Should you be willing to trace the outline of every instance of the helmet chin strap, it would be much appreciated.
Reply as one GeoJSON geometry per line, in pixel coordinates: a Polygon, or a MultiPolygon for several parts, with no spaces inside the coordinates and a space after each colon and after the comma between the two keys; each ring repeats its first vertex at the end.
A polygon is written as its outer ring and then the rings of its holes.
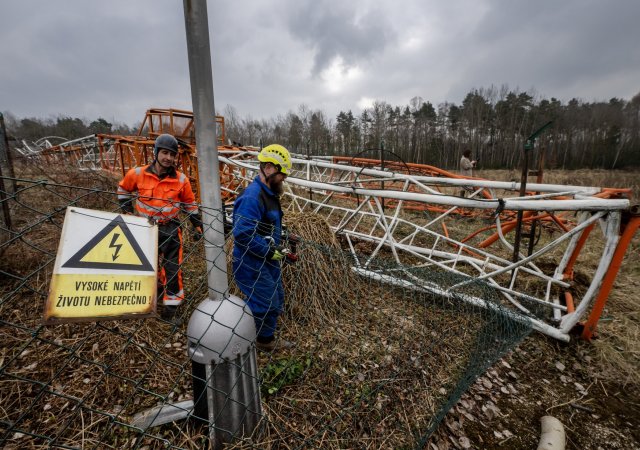
{"type": "MultiPolygon", "coordinates": [[[[260,171],[263,176],[265,179],[266,184],[270,187],[271,187],[270,182],[272,178],[273,177],[279,173],[280,173],[280,170],[271,174],[272,175],[266,175],[266,174],[263,169],[263,168],[262,164],[260,167],[260,171]]],[[[276,167],[275,164],[274,167],[276,167]]]]}
{"type": "MultiPolygon", "coordinates": [[[[151,164],[155,166],[156,163],[160,165],[158,157],[160,149],[156,150],[158,151],[154,150],[154,159],[151,164]]],[[[177,153],[171,152],[172,153],[177,157],[177,153]]]]}
{"type": "Polygon", "coordinates": [[[154,153],[154,158],[153,163],[159,163],[158,157],[159,157],[160,148],[154,148],[153,155],[154,153]]]}

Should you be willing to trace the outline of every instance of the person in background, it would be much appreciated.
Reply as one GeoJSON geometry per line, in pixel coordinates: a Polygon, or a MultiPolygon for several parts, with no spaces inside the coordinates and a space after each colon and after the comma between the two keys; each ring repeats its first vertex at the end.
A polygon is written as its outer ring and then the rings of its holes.
{"type": "Polygon", "coordinates": [[[130,169],[118,185],[118,201],[123,212],[145,217],[158,224],[158,240],[159,256],[161,257],[159,279],[163,305],[161,318],[171,321],[176,321],[176,313],[184,298],[184,292],[181,269],[183,253],[183,238],[179,214],[181,210],[186,213],[195,230],[193,237],[195,241],[202,239],[202,222],[189,179],[175,168],[178,151],[178,143],[173,135],[163,134],[156,138],[153,151],[154,159],[151,164],[130,169]]]}
{"type": "Polygon", "coordinates": [[[473,170],[477,164],[477,160],[471,160],[471,151],[467,149],[464,151],[460,161],[460,171],[462,175],[467,176],[473,176],[473,170]]]}
{"type": "MultiPolygon", "coordinates": [[[[473,170],[477,164],[477,160],[471,160],[471,150],[466,150],[464,151],[462,156],[460,160],[460,172],[462,175],[472,177],[473,175],[473,170]]],[[[464,197],[466,192],[466,188],[460,191],[460,196],[464,197]]]]}
{"type": "Polygon", "coordinates": [[[234,204],[233,223],[234,246],[233,251],[233,273],[237,285],[244,295],[247,303],[253,314],[257,331],[256,348],[269,353],[277,349],[291,348],[293,344],[283,339],[276,341],[275,334],[278,318],[283,311],[284,295],[281,273],[281,264],[286,257],[283,246],[282,225],[283,214],[280,203],[279,197],[283,190],[283,183],[293,167],[288,149],[280,145],[272,144],[262,149],[258,155],[259,165],[259,174],[237,198],[234,204]]]}

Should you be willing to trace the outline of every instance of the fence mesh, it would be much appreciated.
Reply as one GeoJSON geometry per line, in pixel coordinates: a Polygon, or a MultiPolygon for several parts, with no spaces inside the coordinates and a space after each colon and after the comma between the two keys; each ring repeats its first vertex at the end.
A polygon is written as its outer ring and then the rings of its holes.
{"type": "MultiPolygon", "coordinates": [[[[321,216],[290,213],[284,219],[290,230],[302,237],[297,264],[284,266],[285,310],[279,322],[278,338],[296,342],[294,348],[274,353],[258,353],[257,361],[263,415],[253,435],[237,439],[234,448],[423,448],[440,421],[476,377],[530,332],[529,321],[502,307],[495,290],[479,281],[443,296],[431,292],[458,284],[462,279],[429,266],[403,267],[382,258],[365,272],[353,270],[354,262],[321,216]],[[463,301],[470,298],[482,299],[483,304],[463,301]]],[[[1,205],[11,213],[12,230],[3,225],[0,251],[0,443],[6,448],[203,448],[210,432],[203,422],[183,420],[143,429],[131,424],[134,416],[148,409],[193,398],[192,364],[187,352],[187,319],[207,294],[207,268],[202,241],[196,243],[188,234],[185,240],[183,271],[186,297],[179,313],[183,323],[175,324],[158,318],[42,325],[42,318],[66,207],[73,206],[117,212],[116,179],[105,174],[37,168],[33,165],[22,167],[17,179],[4,177],[6,182],[16,183],[16,192],[5,192],[1,205]]],[[[229,238],[226,248],[231,292],[241,296],[233,281],[229,238]]]]}

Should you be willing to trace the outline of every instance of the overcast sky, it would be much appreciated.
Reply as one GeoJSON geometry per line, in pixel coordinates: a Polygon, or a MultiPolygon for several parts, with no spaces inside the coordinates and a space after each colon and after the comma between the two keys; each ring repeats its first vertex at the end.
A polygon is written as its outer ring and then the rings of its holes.
{"type": "MultiPolygon", "coordinates": [[[[404,106],[416,95],[436,105],[444,101],[459,103],[471,89],[507,84],[512,88],[536,93],[538,97],[595,101],[617,97],[629,100],[640,91],[640,0],[247,0],[237,1],[209,0],[208,5],[216,111],[223,111],[226,105],[233,105],[241,116],[261,119],[297,110],[300,104],[325,111],[332,120],[340,110],[358,112],[376,100],[404,106]]],[[[131,125],[140,121],[149,107],[192,109],[182,0],[2,0],[0,7],[0,110],[22,117],[51,117],[59,114],[92,120],[98,117],[131,125]]]]}

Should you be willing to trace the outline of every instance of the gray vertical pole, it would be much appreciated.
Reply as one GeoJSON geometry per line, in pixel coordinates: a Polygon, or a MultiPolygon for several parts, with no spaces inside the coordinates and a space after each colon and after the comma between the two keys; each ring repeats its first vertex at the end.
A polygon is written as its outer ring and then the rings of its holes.
{"type": "MultiPolygon", "coordinates": [[[[528,179],[528,157],[529,152],[533,147],[533,142],[528,140],[527,139],[523,151],[523,158],[521,176],[519,197],[525,197],[526,193],[526,187],[528,179]]],[[[513,262],[517,262],[520,258],[519,255],[521,236],[522,230],[521,232],[523,217],[523,210],[519,210],[517,213],[515,234],[515,238],[513,248],[513,254],[512,258],[513,262]]],[[[515,275],[515,268],[512,274],[515,275]]]]}
{"type": "Polygon", "coordinates": [[[261,408],[257,369],[255,362],[255,325],[251,311],[241,299],[228,295],[227,264],[224,249],[224,212],[221,195],[213,87],[206,0],[183,0],[191,87],[195,125],[198,165],[208,279],[208,298],[201,302],[191,316],[187,330],[194,385],[194,404],[195,416],[208,419],[210,445],[215,449],[222,448],[236,438],[252,435],[261,415],[261,408]],[[200,411],[206,405],[207,415],[200,411]],[[202,379],[202,371],[206,378],[202,379]]]}
{"type": "MultiPolygon", "coordinates": [[[[553,124],[551,120],[537,130],[530,136],[526,139],[523,149],[523,162],[520,186],[520,197],[524,197],[526,194],[526,187],[528,175],[528,153],[533,150],[536,138],[547,128],[553,124]]],[[[512,259],[514,263],[520,260],[519,254],[523,216],[524,210],[517,211],[516,229],[515,239],[513,247],[513,257],[512,259]]],[[[516,269],[514,268],[511,275],[511,281],[513,284],[513,280],[516,274],[516,269]]]]}
{"type": "Polygon", "coordinates": [[[217,136],[214,101],[206,0],[184,0],[184,8],[189,67],[197,148],[198,169],[203,220],[208,279],[208,292],[210,300],[222,300],[228,286],[226,267],[226,257],[224,253],[224,213],[220,191],[219,165],[217,151],[217,136]]]}
{"type": "MultiPolygon", "coordinates": [[[[380,160],[381,164],[380,166],[382,171],[384,171],[385,167],[384,151],[384,139],[382,139],[380,143],[380,160]]],[[[382,213],[384,216],[385,209],[384,198],[381,198],[381,207],[382,213]]],[[[382,181],[381,186],[381,190],[383,191],[385,190],[385,186],[384,181],[382,181]]]]}
{"type": "MultiPolygon", "coordinates": [[[[15,175],[12,158],[8,142],[8,137],[5,126],[4,117],[0,111],[0,164],[4,169],[5,176],[15,178],[15,175]]],[[[13,179],[11,185],[12,189],[11,193],[15,193],[16,189],[16,183],[13,179]]]]}
{"type": "MultiPolygon", "coordinates": [[[[311,160],[310,155],[310,141],[311,140],[307,139],[306,144],[306,152],[307,160],[309,161],[311,160]]],[[[311,165],[308,161],[307,168],[307,180],[311,181],[310,170],[311,165]]],[[[308,191],[309,195],[309,199],[312,200],[313,198],[313,192],[311,187],[308,191]]]]}
{"type": "Polygon", "coordinates": [[[197,147],[198,169],[205,241],[205,256],[207,263],[208,298],[199,303],[191,315],[187,329],[188,353],[192,361],[193,401],[153,408],[138,415],[133,421],[143,429],[190,416],[196,420],[208,422],[210,447],[220,449],[237,438],[252,435],[262,415],[255,347],[256,330],[252,312],[243,300],[227,293],[228,287],[224,246],[224,212],[221,198],[214,101],[206,0],[184,0],[185,24],[197,147]]]}

